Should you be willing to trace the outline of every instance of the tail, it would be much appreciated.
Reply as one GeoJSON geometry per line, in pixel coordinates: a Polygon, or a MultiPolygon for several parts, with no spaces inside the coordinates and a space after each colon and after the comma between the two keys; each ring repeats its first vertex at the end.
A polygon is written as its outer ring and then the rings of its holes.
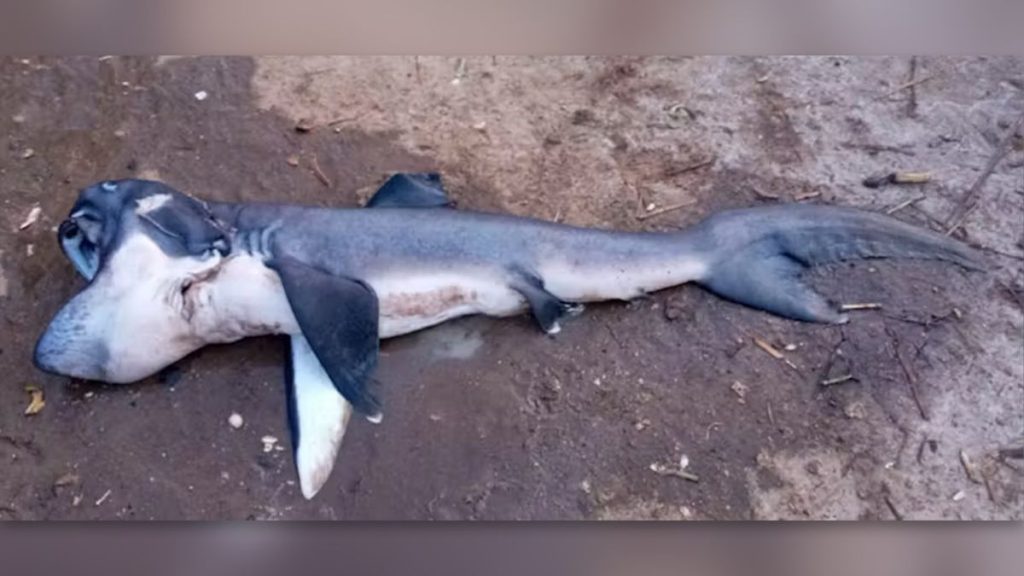
{"type": "Polygon", "coordinates": [[[800,280],[801,271],[815,265],[845,260],[875,258],[907,258],[943,260],[974,270],[985,269],[980,257],[964,244],[937,233],[907,224],[888,216],[854,209],[811,205],[780,205],[723,212],[708,218],[687,232],[706,260],[706,270],[697,281],[707,289],[729,300],[785,317],[809,322],[844,323],[848,318],[800,280]]]}

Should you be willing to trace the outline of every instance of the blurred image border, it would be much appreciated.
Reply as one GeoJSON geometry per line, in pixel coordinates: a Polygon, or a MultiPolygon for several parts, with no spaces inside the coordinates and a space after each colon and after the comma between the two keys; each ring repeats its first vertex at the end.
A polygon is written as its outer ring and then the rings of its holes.
{"type": "MultiPolygon", "coordinates": [[[[636,0],[450,1],[372,0],[348,1],[184,0],[122,1],[41,0],[6,7],[0,22],[0,48],[11,55],[64,54],[711,54],[1024,54],[1024,2],[981,0],[792,1],[715,0],[655,2],[636,0]]],[[[5,574],[80,572],[95,562],[116,574],[215,574],[231,568],[253,574],[361,574],[397,571],[420,574],[485,573],[632,574],[729,573],[839,575],[848,573],[955,574],[1011,574],[1024,564],[1020,523],[691,523],[400,523],[259,523],[3,523],[0,527],[0,552],[5,574]]]]}

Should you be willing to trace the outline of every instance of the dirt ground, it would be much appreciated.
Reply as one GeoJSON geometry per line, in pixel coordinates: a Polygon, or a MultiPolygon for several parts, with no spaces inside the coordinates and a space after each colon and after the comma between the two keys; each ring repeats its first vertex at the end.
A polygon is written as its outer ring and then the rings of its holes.
{"type": "Polygon", "coordinates": [[[54,232],[80,187],[108,177],[155,177],[199,196],[228,200],[273,200],[354,207],[393,171],[439,170],[460,208],[530,215],[576,224],[637,230],[666,230],[684,226],[717,209],[773,202],[822,202],[884,211],[906,203],[894,216],[925,226],[940,227],[1024,112],[1024,60],[1012,58],[382,58],[90,58],[0,60],[0,315],[0,372],[0,519],[1022,519],[1024,461],[1013,456],[1024,438],[1024,149],[1019,138],[985,183],[978,207],[956,235],[984,251],[993,269],[986,275],[931,262],[869,262],[823,268],[812,282],[837,302],[882,304],[840,327],[800,324],[727,303],[691,285],[630,303],[592,306],[554,338],[541,335],[528,319],[466,318],[384,344],[379,377],[387,416],[381,426],[352,422],[330,481],[313,501],[302,500],[288,450],[264,451],[261,437],[272,434],[288,447],[281,339],[268,338],[205,349],[143,383],[125,386],[96,385],[42,374],[31,365],[31,347],[54,312],[83,285],[59,251],[54,232]],[[892,171],[928,171],[929,183],[866,188],[864,177],[892,171]],[[652,464],[676,468],[684,456],[697,482],[652,471],[652,464]],[[45,391],[45,408],[26,417],[29,384],[45,391]],[[755,337],[783,351],[783,362],[754,344],[755,337]],[[37,223],[18,229],[34,206],[42,208],[37,223]],[[227,424],[232,412],[245,418],[238,431],[227,424]]]}

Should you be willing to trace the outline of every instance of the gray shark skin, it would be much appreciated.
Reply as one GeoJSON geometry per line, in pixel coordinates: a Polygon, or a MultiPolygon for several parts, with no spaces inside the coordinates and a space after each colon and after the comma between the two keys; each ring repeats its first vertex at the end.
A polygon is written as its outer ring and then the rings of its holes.
{"type": "Polygon", "coordinates": [[[379,423],[381,409],[370,388],[381,339],[417,331],[466,314],[507,316],[529,311],[545,333],[556,333],[564,317],[581,312],[585,302],[628,299],[692,281],[729,300],[791,319],[827,323],[846,323],[847,317],[799,280],[807,267],[849,259],[898,257],[944,260],[971,269],[982,269],[978,255],[960,242],[885,216],[855,209],[815,205],[781,205],[724,211],[685,230],[667,233],[627,232],[579,228],[533,219],[452,209],[436,174],[398,174],[362,209],[339,209],[276,204],[203,202],[158,182],[139,180],[105,181],[84,189],[57,234],[62,250],[89,284],[59,311],[37,343],[34,360],[39,369],[58,374],[117,383],[139,381],[205,345],[267,334],[289,335],[288,402],[296,464],[303,496],[312,498],[328,478],[352,412],[379,423]]]}

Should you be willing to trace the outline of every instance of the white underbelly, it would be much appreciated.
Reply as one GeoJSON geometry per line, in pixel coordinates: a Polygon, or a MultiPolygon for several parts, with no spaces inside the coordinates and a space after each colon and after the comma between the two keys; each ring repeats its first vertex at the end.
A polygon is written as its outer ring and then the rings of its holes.
{"type": "Polygon", "coordinates": [[[444,273],[435,275],[418,275],[412,278],[390,277],[374,279],[368,281],[378,296],[380,320],[379,326],[380,338],[386,338],[402,335],[435,325],[456,317],[472,314],[483,314],[493,316],[506,316],[518,313],[526,308],[525,300],[519,293],[511,289],[499,278],[484,274],[477,276],[444,273]]]}

